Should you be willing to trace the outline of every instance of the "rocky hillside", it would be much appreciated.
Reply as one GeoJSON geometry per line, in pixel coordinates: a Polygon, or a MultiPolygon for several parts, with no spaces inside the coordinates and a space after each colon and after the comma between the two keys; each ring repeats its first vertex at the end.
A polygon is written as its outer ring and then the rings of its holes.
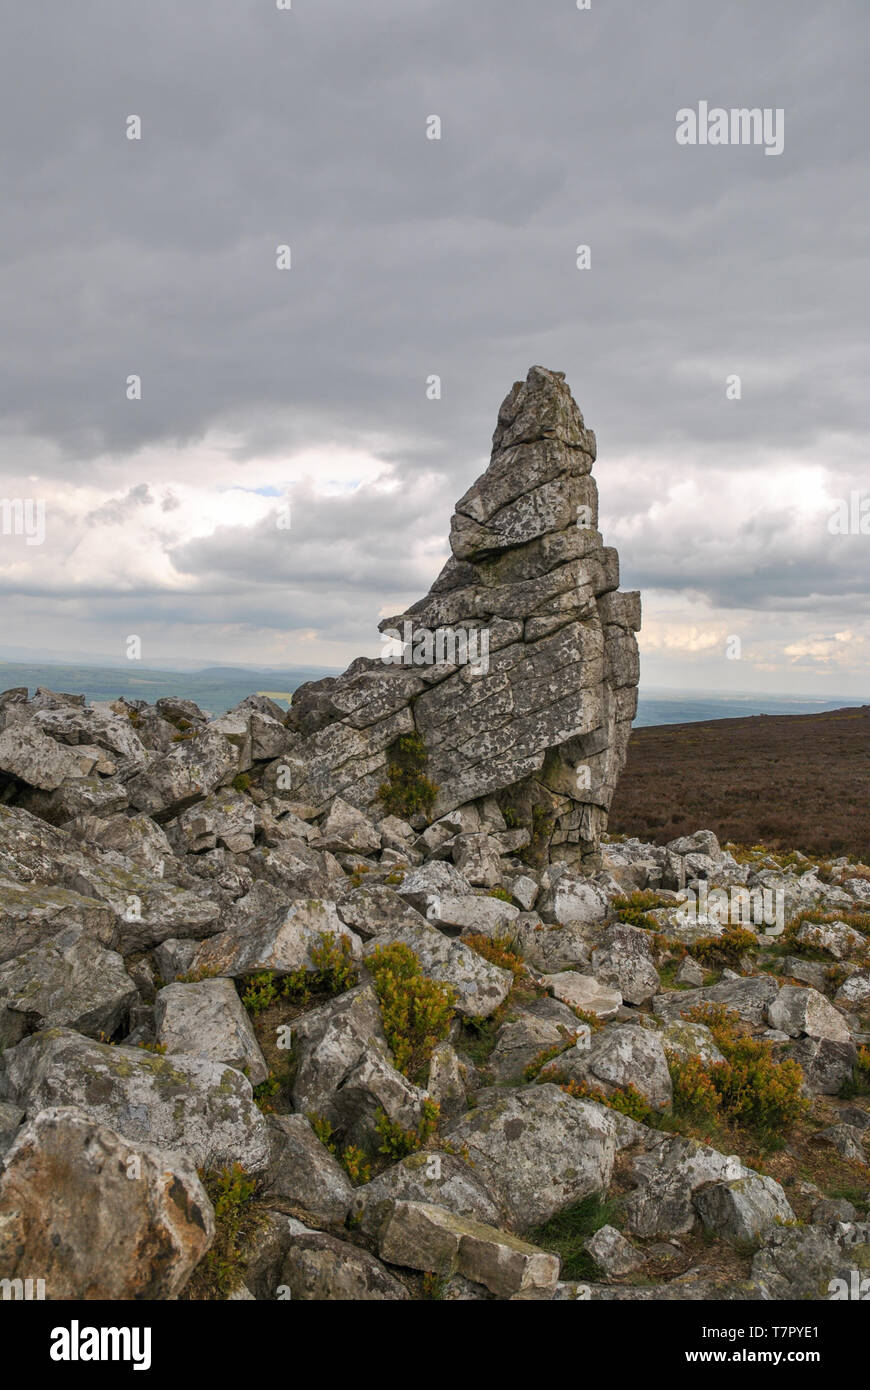
{"type": "Polygon", "coordinates": [[[252,741],[278,720],[257,697],[218,730],[188,706],[108,712],[42,691],[33,702],[3,697],[35,780],[51,781],[45,738],[62,779],[52,791],[23,784],[0,815],[0,1278],[44,1280],[48,1298],[559,1299],[826,1298],[829,1281],[868,1261],[866,1136],[870,1127],[870,868],[756,857],[740,864],[705,831],[667,846],[604,842],[602,871],[585,878],[558,860],[541,870],[526,862],[530,827],[507,827],[494,799],[417,827],[392,814],[375,821],[337,797],[325,815],[304,820],[260,785],[259,764],[162,822],[127,804],[131,781],[178,790],[182,767],[197,778],[209,759],[231,775],[242,721],[252,741]],[[713,887],[768,891],[766,921],[735,928],[713,887]],[[777,935],[776,903],[789,926],[777,935]]]}
{"type": "Polygon", "coordinates": [[[734,857],[705,829],[662,846],[605,837],[604,821],[634,712],[636,598],[616,592],[616,564],[581,508],[595,508],[589,469],[595,448],[560,375],[535,369],[502,406],[491,467],[457,507],[451,560],[427,599],[399,619],[399,662],[356,662],[343,677],[304,688],[290,714],[254,695],[216,721],[185,700],[96,703],[42,689],[0,695],[0,1277],[4,1297],[173,1300],[828,1299],[833,1280],[870,1272],[866,1136],[870,1130],[870,867],[843,859],[820,864],[758,850],[734,857]],[[469,622],[487,642],[488,662],[412,658],[422,634],[469,622]]]}

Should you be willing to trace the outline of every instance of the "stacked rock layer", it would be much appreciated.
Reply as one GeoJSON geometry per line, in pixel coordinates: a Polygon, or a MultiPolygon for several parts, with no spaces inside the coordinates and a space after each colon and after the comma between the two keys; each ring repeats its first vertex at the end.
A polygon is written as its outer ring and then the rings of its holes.
{"type": "Polygon", "coordinates": [[[637,699],[640,594],[619,592],[619,557],[598,532],[598,492],[591,473],[597,446],[561,373],[533,366],[524,382],[516,382],[500,408],[489,467],[457,504],[451,527],[451,556],[426,597],[379,627],[390,643],[382,658],[356,660],[343,675],[303,686],[295,693],[290,723],[298,738],[287,761],[294,799],[320,809],[338,794],[360,810],[375,811],[392,750],[401,736],[417,733],[426,749],[426,777],[438,787],[433,817],[493,798],[521,824],[534,824],[540,859],[555,857],[594,870],[612,794],[624,762],[637,699]]]}

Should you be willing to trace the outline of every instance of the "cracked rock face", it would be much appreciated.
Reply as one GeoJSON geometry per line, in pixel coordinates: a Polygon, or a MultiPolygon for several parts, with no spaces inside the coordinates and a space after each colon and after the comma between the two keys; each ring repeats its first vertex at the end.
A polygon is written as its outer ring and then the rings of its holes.
{"type": "Polygon", "coordinates": [[[500,408],[489,468],[457,503],[450,536],[452,555],[425,598],[379,626],[387,642],[381,658],[356,660],[343,675],[303,686],[295,693],[290,724],[296,734],[283,758],[284,793],[296,802],[324,809],[336,795],[360,811],[383,811],[378,798],[397,739],[416,732],[426,749],[425,776],[438,787],[432,813],[436,817],[493,796],[519,820],[535,829],[542,862],[548,854],[587,869],[598,867],[598,847],[616,782],[624,762],[637,698],[640,595],[619,592],[618,556],[597,531],[597,490],[591,472],[597,448],[562,374],[534,366],[511,390],[500,408]]]}

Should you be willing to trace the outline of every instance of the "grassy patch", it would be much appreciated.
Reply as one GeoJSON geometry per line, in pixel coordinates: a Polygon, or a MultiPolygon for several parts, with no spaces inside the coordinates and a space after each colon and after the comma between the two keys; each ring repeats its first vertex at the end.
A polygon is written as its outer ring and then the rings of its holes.
{"type": "Polygon", "coordinates": [[[591,1195],[554,1216],[525,1236],[529,1242],[558,1255],[561,1260],[561,1279],[566,1281],[581,1280],[593,1280],[598,1277],[598,1269],[592,1256],[583,1248],[583,1244],[603,1226],[613,1224],[618,1203],[604,1199],[599,1195],[591,1195]]]}

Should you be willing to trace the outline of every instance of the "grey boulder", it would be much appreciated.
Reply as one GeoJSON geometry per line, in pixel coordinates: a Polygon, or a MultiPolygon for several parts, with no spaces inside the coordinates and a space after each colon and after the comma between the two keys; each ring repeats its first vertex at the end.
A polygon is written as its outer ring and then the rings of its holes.
{"type": "Polygon", "coordinates": [[[573,1099],[555,1085],[544,1085],[487,1096],[480,1104],[448,1129],[448,1136],[457,1146],[466,1146],[476,1170],[500,1200],[511,1228],[518,1230],[530,1229],[586,1196],[606,1190],[611,1177],[616,1150],[617,1125],[606,1107],[573,1099]]]}
{"type": "Polygon", "coordinates": [[[212,1207],[190,1158],[143,1143],[134,1143],[77,1108],[62,1106],[42,1110],[21,1129],[6,1159],[0,1183],[0,1265],[5,1279],[30,1278],[37,1270],[45,1282],[45,1296],[52,1300],[151,1300],[176,1298],[214,1238],[215,1226],[212,1207]]]}
{"type": "Polygon", "coordinates": [[[109,1039],[119,1030],[139,996],[136,986],[126,971],[122,957],[104,946],[79,926],[66,929],[50,940],[6,962],[0,968],[0,1046],[10,1046],[20,1041],[26,1034],[45,1027],[68,1027],[92,1037],[109,1039]]]}
{"type": "Polygon", "coordinates": [[[265,1117],[253,1102],[251,1085],[239,1071],[197,1058],[159,1055],[142,1049],[102,1044],[65,1029],[53,1029],[31,1036],[4,1053],[6,1085],[13,1100],[26,1109],[29,1116],[55,1105],[74,1104],[96,1122],[114,1130],[136,1145],[148,1144],[185,1153],[197,1167],[215,1168],[238,1162],[251,1173],[263,1172],[269,1164],[269,1148],[265,1117]]]}
{"type": "Polygon", "coordinates": [[[693,1199],[695,1208],[708,1230],[735,1244],[756,1242],[765,1232],[778,1224],[794,1222],[795,1216],[780,1185],[768,1176],[755,1174],[744,1178],[714,1183],[697,1191],[693,1199]]]}
{"type": "Polygon", "coordinates": [[[171,1055],[189,1055],[224,1064],[245,1072],[254,1087],[267,1079],[268,1069],[248,1016],[231,979],[218,978],[194,983],[171,983],[158,992],[155,1003],[156,1040],[171,1055]]]}
{"type": "Polygon", "coordinates": [[[427,1094],[396,1069],[385,1035],[376,995],[371,985],[361,985],[301,1016],[293,1025],[294,1057],[297,1064],[292,1094],[296,1108],[307,1114],[314,1113],[331,1123],[341,1141],[365,1146],[374,1140],[377,1112],[382,1109],[389,1119],[407,1129],[416,1128],[422,1116],[422,1104],[427,1094]]]}

